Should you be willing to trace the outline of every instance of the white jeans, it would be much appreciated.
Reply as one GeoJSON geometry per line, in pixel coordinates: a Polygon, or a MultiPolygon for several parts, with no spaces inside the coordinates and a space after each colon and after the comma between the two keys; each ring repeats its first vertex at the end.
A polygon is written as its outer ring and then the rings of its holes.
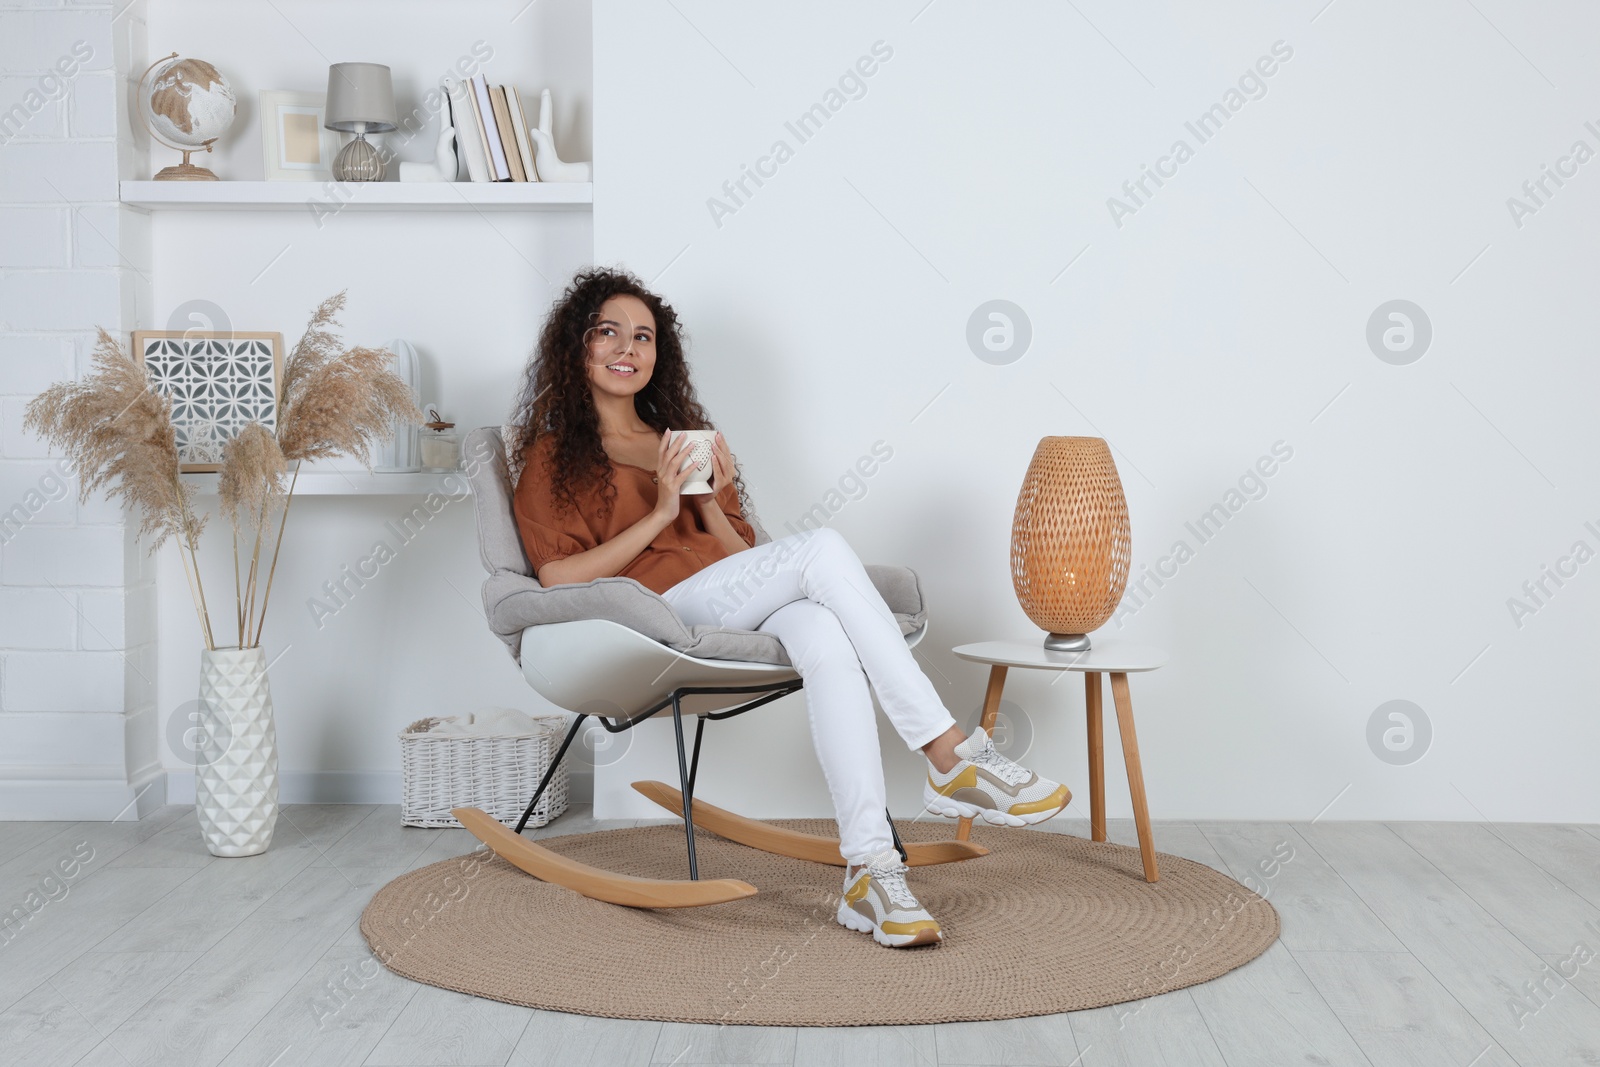
{"type": "Polygon", "coordinates": [[[804,686],[814,747],[828,783],[840,830],[840,854],[855,865],[893,845],[886,814],[886,790],[869,683],[898,734],[913,752],[957,724],[912,655],[891,612],[845,538],[833,528],[806,530],[736,553],[705,567],[662,594],[686,625],[708,624],[771,633],[779,638],[804,686]]]}

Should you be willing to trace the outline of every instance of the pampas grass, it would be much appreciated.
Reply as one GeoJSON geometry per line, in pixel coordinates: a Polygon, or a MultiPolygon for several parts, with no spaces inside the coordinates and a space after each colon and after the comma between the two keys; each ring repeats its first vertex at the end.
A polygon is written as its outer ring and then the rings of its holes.
{"type": "Polygon", "coordinates": [[[195,514],[191,503],[195,488],[181,480],[170,401],[151,386],[142,363],[129,357],[114,338],[101,328],[92,357],[92,371],[81,380],[57,383],[28,403],[23,426],[63,450],[80,480],[79,500],[86,503],[94,490],[104,488],[109,499],[121,499],[141,515],[140,536],[151,535],[150,553],[171,537],[178,539],[186,575],[208,648],[216,648],[195,556],[207,516],[195,514]]]}
{"type": "Polygon", "coordinates": [[[338,325],[335,315],[345,304],[345,292],[339,293],[320,304],[285,366],[277,439],[286,460],[294,461],[352,455],[370,468],[369,450],[374,441],[386,438],[397,420],[420,422],[424,414],[416,407],[407,384],[386,368],[393,355],[384,349],[357,347],[343,351],[333,328],[338,325]]]}
{"type": "Polygon", "coordinates": [[[346,294],[343,290],[318,304],[284,366],[275,437],[262,428],[246,442],[242,432],[225,450],[219,496],[228,480],[230,465],[237,470],[231,505],[223,501],[234,529],[236,588],[242,643],[258,644],[294,487],[301,461],[351,455],[370,468],[371,446],[391,435],[397,425],[420,422],[423,418],[406,383],[388,367],[394,355],[383,348],[344,347],[338,335],[338,314],[345,306],[346,294]],[[258,613],[256,599],[263,533],[271,526],[271,513],[281,500],[281,511],[258,613]],[[242,515],[254,542],[247,574],[241,584],[238,546],[242,515]],[[295,464],[286,491],[280,485],[288,463],[295,464]]]}
{"type": "Polygon", "coordinates": [[[246,635],[260,626],[251,627],[262,534],[269,524],[269,514],[276,500],[281,497],[288,503],[283,481],[287,470],[285,458],[275,437],[259,422],[251,422],[225,444],[218,485],[219,505],[233,528],[233,547],[236,593],[236,615],[240,647],[247,647],[246,635]],[[248,584],[241,583],[239,552],[241,525],[254,533],[248,584]]]}
{"type": "MultiPolygon", "coordinates": [[[[218,485],[219,506],[232,527],[238,640],[240,648],[258,645],[300,461],[353,455],[370,469],[370,450],[399,426],[423,420],[406,383],[387,366],[394,355],[383,349],[343,346],[336,331],[346,295],[342,291],[319,304],[284,366],[275,433],[259,423],[249,423],[224,445],[218,485]],[[273,542],[258,606],[257,598],[263,546],[270,535],[273,542]],[[241,540],[252,544],[247,569],[240,559],[241,540]]],[[[206,518],[193,510],[194,487],[181,479],[171,401],[152,387],[144,369],[102,328],[94,353],[92,371],[79,381],[57,383],[29,403],[23,425],[65,451],[80,479],[80,501],[100,487],[141,513],[140,535],[152,535],[151,553],[170,537],[177,540],[208,650],[216,647],[197,562],[197,549],[206,518]]]]}

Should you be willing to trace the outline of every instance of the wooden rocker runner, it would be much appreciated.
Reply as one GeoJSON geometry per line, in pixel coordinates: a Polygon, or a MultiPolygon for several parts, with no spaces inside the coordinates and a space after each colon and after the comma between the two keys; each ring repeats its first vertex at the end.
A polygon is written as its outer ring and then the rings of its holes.
{"type": "MultiPolygon", "coordinates": [[[[778,828],[693,798],[704,723],[746,713],[803,688],[777,637],[761,632],[684,625],[661,596],[631,578],[607,577],[587,583],[542,587],[525,555],[511,506],[512,489],[499,428],[483,427],[470,432],[463,446],[464,468],[472,489],[482,562],[489,574],[483,586],[484,611],[492,631],[505,642],[529,684],[550,702],[577,715],[514,830],[478,808],[455,808],[456,819],[504,860],[535,877],[598,900],[631,907],[672,908],[722,903],[753,895],[756,888],[738,879],[700,879],[695,852],[694,824],[741,844],[797,859],[844,866],[837,840],[778,828]],[[640,878],[602,870],[566,857],[521,836],[561,761],[587,718],[594,717],[610,733],[621,733],[671,708],[676,740],[680,786],[643,780],[632,787],[684,820],[689,876],[684,880],[640,878]],[[686,750],[683,716],[697,716],[692,755],[686,750]]],[[[870,564],[865,569],[892,612],[910,648],[926,634],[927,617],[917,576],[909,568],[870,564]]],[[[908,866],[944,863],[985,855],[986,848],[965,840],[903,844],[889,819],[894,842],[908,866]]],[[[752,509],[746,516],[760,545],[771,540],[752,509]]]]}
{"type": "MultiPolygon", "coordinates": [[[[564,886],[591,898],[625,906],[659,908],[689,907],[721,903],[756,894],[756,888],[738,879],[699,880],[694,839],[695,824],[741,844],[793,858],[844,867],[837,839],[802,833],[753,820],[692,797],[705,720],[730,717],[802,688],[799,678],[767,691],[766,695],[730,711],[703,714],[697,721],[692,758],[685,765],[681,702],[689,694],[759,691],[759,687],[679,687],[662,701],[672,705],[683,791],[657,780],[631,783],[638,792],[684,819],[690,878],[685,880],[642,878],[605,871],[561,855],[521,836],[557,766],[588,714],[579,713],[514,831],[478,808],[452,809],[461,824],[507,862],[544,881],[564,886]]],[[[964,840],[904,844],[889,817],[895,846],[909,867],[970,859],[988,853],[983,846],[964,840]]],[[[602,718],[605,728],[617,733],[662,709],[654,708],[617,728],[602,718]]]]}

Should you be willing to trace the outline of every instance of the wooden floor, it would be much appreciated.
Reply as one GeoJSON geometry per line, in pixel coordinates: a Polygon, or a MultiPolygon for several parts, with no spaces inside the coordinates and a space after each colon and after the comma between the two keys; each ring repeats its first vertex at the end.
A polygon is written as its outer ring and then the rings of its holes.
{"type": "MultiPolygon", "coordinates": [[[[375,889],[405,870],[474,850],[466,831],[404,829],[393,806],[298,806],[284,809],[271,852],[248,863],[213,859],[202,849],[192,809],[172,807],[138,823],[0,823],[0,908],[16,920],[0,932],[0,1063],[31,1067],[145,1065],[505,1065],[752,1064],[845,1065],[1041,1064],[1283,1067],[1290,1064],[1484,1067],[1600,1064],[1600,828],[1563,825],[1156,822],[1158,847],[1216,867],[1266,893],[1283,915],[1282,939],[1261,958],[1215,981],[1135,1004],[1024,1020],[915,1027],[786,1028],[718,1027],[602,1019],[518,1008],[413,983],[379,968],[356,928],[359,914],[375,889]]],[[[576,807],[537,834],[545,836],[638,824],[596,821],[576,807]]],[[[1085,834],[1086,824],[1061,816],[1039,830],[1085,834]]],[[[1132,844],[1131,825],[1112,823],[1112,839],[1132,844]]]]}

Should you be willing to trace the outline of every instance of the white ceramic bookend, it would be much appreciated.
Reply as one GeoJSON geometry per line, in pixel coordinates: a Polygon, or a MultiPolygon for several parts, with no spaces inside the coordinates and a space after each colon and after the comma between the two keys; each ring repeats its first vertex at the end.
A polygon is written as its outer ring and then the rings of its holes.
{"type": "Polygon", "coordinates": [[[536,169],[540,180],[548,182],[589,182],[592,177],[592,164],[588,162],[564,162],[558,158],[552,131],[552,115],[551,92],[547,89],[541,92],[538,128],[527,131],[535,143],[536,169]]]}
{"type": "Polygon", "coordinates": [[[457,162],[453,147],[455,132],[452,126],[446,125],[441,129],[433,160],[425,162],[419,161],[400,161],[399,166],[399,180],[403,182],[432,182],[455,181],[457,162]]]}

